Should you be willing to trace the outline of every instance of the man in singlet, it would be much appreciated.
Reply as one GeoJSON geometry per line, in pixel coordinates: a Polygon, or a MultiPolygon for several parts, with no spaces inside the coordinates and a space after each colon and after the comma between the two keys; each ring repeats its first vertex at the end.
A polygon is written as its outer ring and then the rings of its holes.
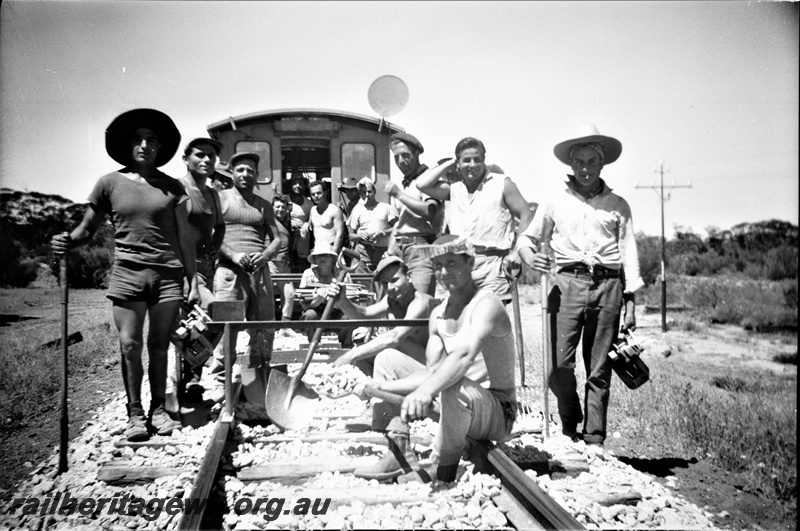
{"type": "MultiPolygon", "coordinates": [[[[186,203],[188,211],[189,230],[195,248],[196,256],[198,289],[201,297],[201,308],[207,311],[210,303],[215,299],[211,290],[216,259],[225,233],[225,225],[221,213],[218,192],[208,183],[214,174],[222,143],[214,139],[201,137],[193,139],[186,145],[183,156],[183,160],[187,168],[187,173],[179,180],[184,187],[189,198],[186,203]]],[[[202,393],[202,388],[199,383],[202,373],[202,366],[193,367],[183,358],[180,347],[174,343],[170,345],[167,393],[167,410],[175,414],[178,404],[190,399],[187,395],[202,393]],[[176,390],[176,361],[182,360],[181,378],[176,390]]]]}
{"type": "Polygon", "coordinates": [[[451,482],[455,480],[460,460],[470,440],[503,440],[512,430],[516,408],[514,369],[514,344],[510,320],[500,299],[494,294],[478,287],[471,275],[474,259],[474,250],[468,240],[447,234],[420,250],[432,260],[435,278],[448,292],[447,298],[430,313],[425,370],[399,380],[369,383],[382,390],[406,395],[401,406],[401,415],[393,419],[387,428],[390,450],[375,466],[357,468],[354,475],[377,479],[392,479],[407,473],[404,479],[451,482]],[[423,418],[438,396],[440,411],[440,421],[430,465],[421,467],[409,443],[408,421],[423,418]]]}
{"type": "MultiPolygon", "coordinates": [[[[230,162],[234,187],[220,194],[221,208],[226,226],[226,232],[220,251],[220,257],[214,279],[215,298],[220,301],[245,300],[245,320],[252,321],[274,320],[275,309],[273,289],[268,262],[277,255],[280,245],[280,238],[269,238],[278,234],[273,209],[270,202],[254,193],[258,175],[259,154],[247,152],[233,154],[230,162]]],[[[250,329],[248,346],[244,357],[249,358],[250,367],[258,367],[268,363],[271,353],[274,331],[250,329]]],[[[211,370],[217,382],[212,399],[219,400],[225,395],[221,386],[224,381],[224,358],[218,345],[211,370]]]]}
{"type": "MultiPolygon", "coordinates": [[[[335,298],[335,307],[341,309],[348,319],[376,319],[388,317],[395,319],[427,319],[437,302],[432,296],[415,290],[410,281],[407,267],[398,256],[389,256],[380,261],[374,273],[374,281],[383,285],[385,294],[381,300],[369,306],[358,305],[346,298],[346,287],[334,282],[329,288],[329,296],[335,298]]],[[[377,381],[394,380],[424,369],[428,331],[425,327],[397,326],[354,348],[333,362],[334,367],[352,363],[377,381]]],[[[373,400],[373,405],[363,417],[345,426],[348,431],[384,430],[389,421],[400,413],[399,406],[373,400]]]]}
{"type": "Polygon", "coordinates": [[[314,250],[324,249],[332,251],[338,255],[343,245],[345,229],[345,222],[342,210],[328,201],[322,182],[316,180],[310,184],[311,199],[314,205],[310,212],[310,225],[314,238],[314,250]]]}

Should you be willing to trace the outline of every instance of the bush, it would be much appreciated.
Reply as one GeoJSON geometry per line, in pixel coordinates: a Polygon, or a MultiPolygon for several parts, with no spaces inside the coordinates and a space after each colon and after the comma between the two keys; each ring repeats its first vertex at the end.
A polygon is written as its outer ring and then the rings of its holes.
{"type": "Polygon", "coordinates": [[[777,280],[797,278],[798,274],[798,248],[784,245],[768,250],[766,257],[764,267],[765,276],[771,280],[777,280]]]}
{"type": "Polygon", "coordinates": [[[0,270],[0,286],[5,287],[22,287],[26,286],[36,278],[38,267],[37,262],[31,259],[22,257],[22,251],[18,243],[9,237],[6,232],[0,230],[0,254],[3,258],[3,266],[0,270]]]}

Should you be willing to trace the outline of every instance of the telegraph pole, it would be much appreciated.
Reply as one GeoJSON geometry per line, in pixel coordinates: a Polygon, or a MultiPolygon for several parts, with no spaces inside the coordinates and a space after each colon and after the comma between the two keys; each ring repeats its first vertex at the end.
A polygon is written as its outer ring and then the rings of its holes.
{"type": "MultiPolygon", "coordinates": [[[[666,306],[667,284],[665,271],[666,257],[665,223],[664,202],[670,198],[664,194],[664,173],[669,171],[669,168],[664,166],[662,159],[657,166],[653,168],[654,173],[660,174],[660,186],[653,186],[652,181],[650,186],[640,186],[636,184],[635,188],[649,188],[655,190],[660,200],[661,206],[661,302],[661,310],[662,332],[667,332],[666,317],[666,306]]],[[[686,185],[675,185],[674,180],[668,189],[681,188],[691,188],[690,182],[686,185]]]]}

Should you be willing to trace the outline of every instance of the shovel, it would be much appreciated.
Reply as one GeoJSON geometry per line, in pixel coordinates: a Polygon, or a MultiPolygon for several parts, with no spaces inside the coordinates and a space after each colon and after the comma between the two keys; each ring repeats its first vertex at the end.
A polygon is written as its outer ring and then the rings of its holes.
{"type": "MultiPolygon", "coordinates": [[[[278,371],[270,371],[265,398],[265,404],[267,415],[274,424],[282,429],[296,430],[307,426],[311,421],[315,412],[318,395],[314,390],[301,382],[315,352],[323,332],[323,327],[318,327],[315,332],[300,370],[292,377],[278,371]]],[[[359,261],[359,254],[349,249],[342,249],[337,261],[340,270],[337,276],[337,281],[342,282],[347,273],[356,269],[359,261]],[[352,259],[351,265],[347,266],[343,259],[346,254],[352,259]]],[[[335,300],[332,298],[327,301],[320,320],[327,320],[332,310],[335,300]]]]}

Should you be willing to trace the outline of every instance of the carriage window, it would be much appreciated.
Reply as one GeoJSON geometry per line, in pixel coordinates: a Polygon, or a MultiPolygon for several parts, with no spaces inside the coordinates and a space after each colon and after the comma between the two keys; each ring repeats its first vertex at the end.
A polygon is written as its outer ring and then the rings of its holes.
{"type": "Polygon", "coordinates": [[[249,152],[258,153],[260,160],[258,167],[258,171],[259,177],[257,182],[260,184],[268,184],[272,182],[272,172],[270,154],[270,143],[263,141],[241,141],[236,144],[236,152],[249,152]]]}
{"type": "Polygon", "coordinates": [[[368,177],[374,181],[375,179],[375,150],[374,146],[370,144],[354,143],[346,143],[342,145],[342,178],[345,182],[354,180],[356,182],[364,177],[368,177]]]}

